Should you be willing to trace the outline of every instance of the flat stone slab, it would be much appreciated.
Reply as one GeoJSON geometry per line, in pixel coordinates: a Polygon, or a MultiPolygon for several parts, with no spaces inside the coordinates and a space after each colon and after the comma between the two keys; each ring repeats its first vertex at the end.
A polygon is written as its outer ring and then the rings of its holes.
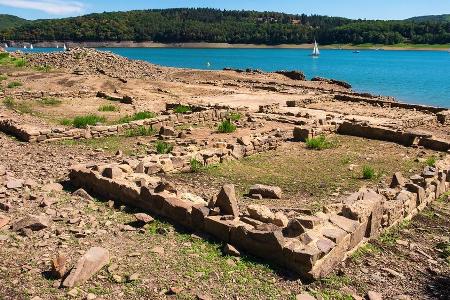
{"type": "Polygon", "coordinates": [[[96,273],[104,266],[109,263],[110,258],[109,251],[101,247],[92,247],[82,256],[70,273],[63,282],[62,285],[65,287],[73,287],[82,284],[90,278],[96,273]]]}

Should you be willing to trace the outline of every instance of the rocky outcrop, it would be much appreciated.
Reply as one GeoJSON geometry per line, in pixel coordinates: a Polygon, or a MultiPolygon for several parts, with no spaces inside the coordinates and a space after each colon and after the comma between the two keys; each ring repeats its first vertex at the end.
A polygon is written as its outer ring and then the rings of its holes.
{"type": "Polygon", "coordinates": [[[275,73],[283,75],[290,79],[295,80],[302,80],[302,81],[306,80],[306,77],[303,72],[294,70],[290,71],[281,70],[279,71],[275,71],[275,73]]]}
{"type": "Polygon", "coordinates": [[[312,81],[325,82],[329,84],[337,85],[343,87],[347,89],[351,89],[352,88],[351,84],[347,83],[348,82],[333,79],[329,79],[320,77],[314,77],[310,80],[312,81]]]}

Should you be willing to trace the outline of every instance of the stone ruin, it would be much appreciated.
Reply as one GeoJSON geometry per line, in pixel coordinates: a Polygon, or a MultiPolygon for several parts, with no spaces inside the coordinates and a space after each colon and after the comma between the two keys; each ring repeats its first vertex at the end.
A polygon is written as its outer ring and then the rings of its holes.
{"type": "Polygon", "coordinates": [[[158,177],[144,173],[141,165],[134,166],[125,161],[120,164],[95,164],[72,166],[69,176],[71,183],[75,188],[82,188],[91,193],[103,198],[139,208],[147,212],[167,219],[173,223],[194,231],[208,234],[225,243],[230,244],[238,249],[276,264],[293,271],[305,279],[316,279],[326,276],[349,254],[369,239],[378,237],[380,233],[405,219],[410,218],[446,192],[450,185],[450,158],[438,162],[435,167],[426,167],[422,173],[404,179],[399,172],[394,175],[390,188],[375,190],[363,188],[348,197],[336,211],[325,209],[315,214],[306,214],[294,209],[288,216],[281,211],[273,211],[263,205],[249,205],[246,212],[239,210],[233,185],[225,185],[214,199],[208,202],[199,197],[189,194],[182,194],[170,183],[158,177]]]}

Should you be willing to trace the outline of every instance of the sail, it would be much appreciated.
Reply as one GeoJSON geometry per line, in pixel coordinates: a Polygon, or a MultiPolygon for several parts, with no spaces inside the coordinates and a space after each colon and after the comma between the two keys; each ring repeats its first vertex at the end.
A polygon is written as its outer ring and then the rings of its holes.
{"type": "Polygon", "coordinates": [[[314,45],[314,49],[312,54],[315,56],[319,56],[320,54],[320,53],[317,42],[315,40],[314,45]]]}
{"type": "Polygon", "coordinates": [[[8,46],[6,42],[4,45],[5,48],[8,48],[8,46]]]}
{"type": "Polygon", "coordinates": [[[65,43],[63,49],[66,50],[67,50],[66,44],[65,43]]]}
{"type": "Polygon", "coordinates": [[[31,43],[30,45],[30,49],[34,49],[33,45],[31,43]]]}

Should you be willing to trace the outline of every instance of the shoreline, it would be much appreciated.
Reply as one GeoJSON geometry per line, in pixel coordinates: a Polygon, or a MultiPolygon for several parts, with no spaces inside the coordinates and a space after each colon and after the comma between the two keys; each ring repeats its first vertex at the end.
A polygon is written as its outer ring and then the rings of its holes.
{"type": "MultiPolygon", "coordinates": [[[[106,48],[181,48],[204,49],[312,49],[313,45],[311,44],[282,44],[278,45],[256,44],[240,44],[218,43],[199,42],[185,43],[168,43],[146,42],[123,41],[121,42],[110,41],[108,42],[66,42],[67,47],[106,48]]],[[[321,45],[320,49],[340,50],[372,50],[413,51],[450,51],[450,45],[415,45],[411,44],[397,45],[347,45],[335,45],[321,45]]],[[[34,44],[34,48],[52,48],[58,45],[62,46],[64,42],[39,42],[34,44]]],[[[16,46],[21,48],[25,45],[29,45],[31,43],[19,42],[11,42],[11,46],[16,46]]]]}

